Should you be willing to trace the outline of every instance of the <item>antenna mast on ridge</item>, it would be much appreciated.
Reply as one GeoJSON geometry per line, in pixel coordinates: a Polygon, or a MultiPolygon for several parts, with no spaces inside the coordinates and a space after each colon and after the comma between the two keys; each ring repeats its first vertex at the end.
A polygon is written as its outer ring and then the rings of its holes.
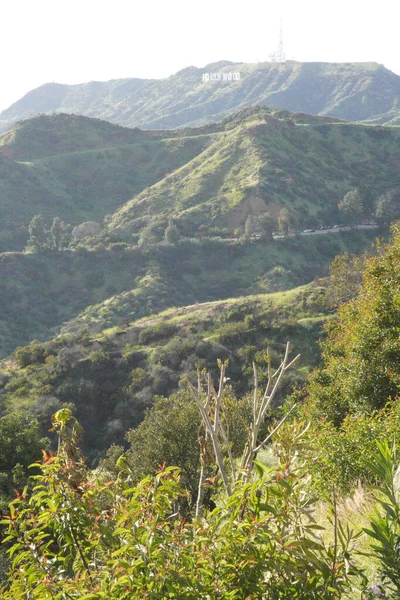
{"type": "Polygon", "coordinates": [[[286,61],[283,43],[283,20],[281,17],[280,26],[280,31],[278,47],[277,51],[269,55],[269,58],[271,62],[284,62],[286,61]]]}
{"type": "Polygon", "coordinates": [[[285,62],[285,54],[283,44],[283,21],[281,17],[280,28],[280,33],[278,49],[277,56],[277,62],[285,62]]]}

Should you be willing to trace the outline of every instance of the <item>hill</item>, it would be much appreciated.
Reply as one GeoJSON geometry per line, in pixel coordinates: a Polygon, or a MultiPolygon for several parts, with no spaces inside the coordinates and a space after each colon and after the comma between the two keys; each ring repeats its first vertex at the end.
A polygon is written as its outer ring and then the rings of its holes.
{"type": "Polygon", "coordinates": [[[127,79],[71,85],[49,83],[31,91],[0,114],[0,131],[5,130],[17,121],[42,113],[63,112],[101,118],[124,126],[160,129],[199,125],[218,120],[246,106],[257,104],[354,121],[367,121],[373,123],[400,124],[400,77],[377,63],[306,63],[291,61],[280,63],[267,62],[252,64],[222,61],[207,65],[203,68],[188,67],[165,79],[127,79]],[[203,82],[203,75],[221,73],[221,80],[203,82]],[[240,73],[240,81],[223,81],[222,77],[231,73],[240,73]]]}
{"type": "Polygon", "coordinates": [[[338,211],[338,203],[349,190],[359,187],[364,189],[367,215],[372,215],[374,200],[385,190],[398,186],[400,182],[400,128],[346,124],[283,111],[270,111],[262,107],[247,108],[218,124],[223,130],[208,135],[210,142],[206,149],[190,161],[152,186],[145,189],[115,213],[110,219],[108,227],[111,231],[127,232],[126,242],[132,233],[140,233],[146,226],[145,235],[162,236],[169,219],[173,216],[182,236],[196,236],[200,230],[224,230],[232,233],[237,227],[243,231],[246,220],[250,215],[255,218],[267,212],[277,221],[280,210],[284,207],[288,209],[294,224],[301,228],[312,225],[332,224],[343,218],[338,211]]]}
{"type": "Polygon", "coordinates": [[[350,190],[360,186],[365,191],[366,215],[372,215],[374,201],[380,194],[400,185],[399,165],[400,159],[400,128],[344,124],[331,119],[280,110],[272,111],[264,107],[249,107],[215,124],[197,128],[161,131],[145,131],[128,129],[95,119],[64,114],[31,118],[15,126],[0,137],[0,251],[22,249],[26,240],[26,227],[34,214],[41,213],[49,220],[57,215],[73,225],[86,221],[102,222],[107,215],[105,233],[110,241],[134,243],[132,235],[161,241],[170,218],[174,217],[181,236],[226,235],[237,229],[242,230],[249,215],[256,218],[267,211],[277,221],[280,210],[287,206],[295,227],[331,225],[341,219],[336,204],[350,190]]]}
{"type": "Polygon", "coordinates": [[[305,63],[290,61],[283,63],[262,63],[250,64],[222,61],[207,65],[203,68],[189,67],[165,79],[122,79],[105,82],[93,81],[85,84],[71,85],[48,83],[30,92],[0,114],[0,132],[15,122],[41,113],[66,112],[101,118],[124,126],[160,129],[197,125],[217,120],[241,108],[255,104],[260,104],[354,121],[364,121],[393,124],[400,123],[400,114],[398,106],[400,95],[400,77],[377,63],[305,63]],[[221,73],[221,80],[203,82],[203,75],[221,73]],[[240,81],[223,81],[222,77],[231,73],[240,73],[240,81]]]}
{"type": "Polygon", "coordinates": [[[73,333],[86,327],[90,331],[97,331],[126,323],[167,308],[228,298],[290,289],[327,274],[329,264],[339,252],[360,252],[369,248],[377,230],[356,230],[341,233],[275,240],[230,241],[205,239],[201,241],[182,241],[176,245],[161,243],[146,247],[123,250],[45,252],[41,253],[0,253],[0,358],[34,339],[48,340],[63,326],[64,331],[73,333]]]}
{"type": "Polygon", "coordinates": [[[50,219],[59,216],[74,224],[90,220],[102,220],[106,214],[111,213],[134,195],[163,178],[165,174],[176,169],[186,163],[203,150],[207,142],[205,138],[187,135],[182,139],[174,139],[173,135],[145,132],[125,128],[95,119],[61,114],[53,116],[41,116],[23,122],[13,127],[0,137],[0,250],[21,249],[18,233],[21,227],[26,226],[34,215],[40,213],[50,219]]]}
{"type": "Polygon", "coordinates": [[[5,411],[31,413],[39,417],[46,432],[49,427],[49,417],[64,403],[75,406],[77,415],[85,430],[85,447],[93,458],[108,447],[112,442],[121,443],[126,430],[142,421],[144,409],[150,405],[155,394],[167,395],[177,389],[182,376],[196,377],[196,366],[206,367],[215,372],[217,358],[230,360],[230,377],[235,388],[245,391],[252,377],[251,360],[263,361],[267,343],[271,347],[274,359],[279,356],[286,341],[290,339],[295,349],[302,352],[302,359],[283,389],[287,391],[294,382],[300,380],[319,362],[319,351],[315,340],[321,336],[326,313],[322,305],[324,288],[316,283],[286,292],[251,296],[195,305],[174,309],[95,333],[83,328],[72,333],[63,334],[46,343],[33,343],[19,350],[7,360],[0,363],[0,403],[5,411]]]}

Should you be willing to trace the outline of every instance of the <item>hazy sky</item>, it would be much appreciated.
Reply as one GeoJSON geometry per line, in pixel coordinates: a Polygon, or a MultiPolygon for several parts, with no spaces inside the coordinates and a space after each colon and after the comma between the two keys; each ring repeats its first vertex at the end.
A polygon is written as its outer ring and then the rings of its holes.
{"type": "Polygon", "coordinates": [[[241,2],[233,0],[142,0],[2,0],[0,4],[1,44],[0,111],[30,90],[46,82],[77,83],[93,80],[104,80],[126,77],[163,78],[189,65],[201,66],[221,60],[256,62],[267,60],[278,44],[280,21],[283,17],[284,48],[287,58],[302,61],[376,61],[400,75],[400,56],[398,31],[400,19],[400,4],[398,0],[363,1],[357,0],[338,0],[327,2],[312,0],[289,0],[281,2],[266,0],[246,0],[241,2]]]}

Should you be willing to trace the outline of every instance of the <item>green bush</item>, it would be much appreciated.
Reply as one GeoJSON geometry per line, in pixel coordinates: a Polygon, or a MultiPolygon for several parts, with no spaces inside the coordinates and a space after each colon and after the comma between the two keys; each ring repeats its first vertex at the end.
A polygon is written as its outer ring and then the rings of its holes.
{"type": "Polygon", "coordinates": [[[361,481],[364,485],[370,485],[374,483],[375,475],[366,465],[366,460],[371,460],[376,452],[376,441],[385,437],[394,438],[400,427],[400,403],[396,401],[377,411],[356,415],[348,415],[338,428],[331,423],[322,419],[309,429],[307,437],[309,444],[309,465],[314,487],[322,494],[328,490],[334,485],[341,494],[351,494],[357,482],[361,481]]]}
{"type": "Polygon", "coordinates": [[[19,348],[15,351],[15,357],[19,365],[24,368],[32,364],[39,363],[44,363],[47,355],[46,347],[38,342],[33,342],[27,346],[19,348]]]}
{"type": "Polygon", "coordinates": [[[356,298],[339,307],[337,317],[327,324],[327,338],[323,345],[324,365],[314,373],[310,380],[309,387],[310,399],[309,404],[314,414],[339,425],[348,414],[359,414],[384,407],[390,398],[395,398],[400,392],[400,376],[398,367],[400,358],[400,222],[392,227],[393,237],[387,245],[378,244],[378,255],[367,258],[363,264],[363,281],[356,298]]]}
{"type": "Polygon", "coordinates": [[[105,481],[87,471],[77,445],[80,432],[79,424],[71,418],[69,411],[60,411],[53,417],[60,434],[60,451],[56,457],[45,456],[32,492],[26,491],[10,504],[10,515],[1,522],[8,527],[6,541],[12,545],[10,553],[13,559],[9,580],[2,591],[2,600],[40,600],[80,598],[90,600],[124,600],[128,598],[184,598],[190,600],[202,598],[222,598],[226,600],[241,600],[245,598],[267,598],[271,600],[336,600],[348,598],[353,584],[361,580],[352,558],[352,534],[334,520],[336,535],[334,544],[323,543],[315,534],[320,528],[309,513],[311,499],[307,486],[307,476],[302,468],[281,464],[274,470],[257,463],[253,481],[238,483],[229,499],[221,494],[218,507],[202,519],[186,520],[179,510],[179,504],[186,494],[180,483],[178,469],[161,465],[154,477],[146,477],[133,486],[130,469],[123,457],[118,460],[119,473],[116,481],[105,481]]]}

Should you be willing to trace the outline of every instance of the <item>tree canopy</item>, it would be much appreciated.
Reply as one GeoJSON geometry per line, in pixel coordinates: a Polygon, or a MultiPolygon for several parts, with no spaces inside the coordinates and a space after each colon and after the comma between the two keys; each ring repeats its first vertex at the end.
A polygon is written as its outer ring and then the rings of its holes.
{"type": "Polygon", "coordinates": [[[356,189],[348,192],[339,203],[338,206],[339,210],[342,211],[348,223],[353,224],[359,223],[364,212],[364,203],[363,198],[360,191],[356,189]]]}
{"type": "Polygon", "coordinates": [[[400,222],[392,226],[393,237],[388,244],[377,243],[377,256],[372,256],[365,260],[363,271],[363,282],[356,298],[339,307],[337,318],[327,325],[327,339],[323,344],[324,365],[313,374],[309,383],[310,401],[317,413],[337,424],[341,423],[346,414],[355,414],[382,408],[390,399],[394,400],[400,392],[400,222]]]}

